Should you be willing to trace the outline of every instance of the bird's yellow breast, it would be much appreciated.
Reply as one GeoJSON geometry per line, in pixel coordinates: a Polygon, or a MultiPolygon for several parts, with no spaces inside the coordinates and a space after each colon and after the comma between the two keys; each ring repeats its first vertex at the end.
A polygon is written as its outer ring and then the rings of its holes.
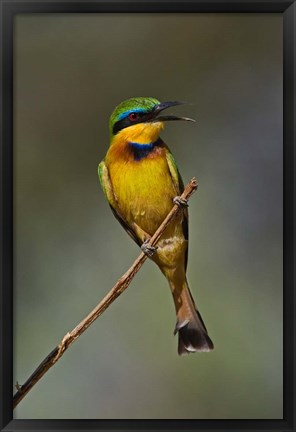
{"type": "Polygon", "coordinates": [[[121,214],[127,221],[130,225],[134,222],[151,236],[155,231],[173,206],[173,199],[177,192],[174,187],[166,159],[166,148],[156,148],[150,155],[140,160],[135,161],[132,156],[128,158],[126,152],[123,157],[112,158],[112,153],[106,156],[106,161],[112,186],[118,205],[121,214]]]}

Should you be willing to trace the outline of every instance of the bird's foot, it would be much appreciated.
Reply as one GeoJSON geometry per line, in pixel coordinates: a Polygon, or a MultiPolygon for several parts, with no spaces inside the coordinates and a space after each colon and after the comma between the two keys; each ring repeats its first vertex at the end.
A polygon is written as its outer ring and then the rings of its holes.
{"type": "Polygon", "coordinates": [[[150,239],[146,239],[142,245],[141,244],[141,249],[148,257],[152,257],[155,252],[157,248],[157,247],[152,246],[148,245],[150,239]]]}
{"type": "Polygon", "coordinates": [[[173,200],[174,204],[178,205],[180,207],[188,207],[188,200],[186,199],[181,198],[180,196],[177,196],[173,198],[173,200]]]}

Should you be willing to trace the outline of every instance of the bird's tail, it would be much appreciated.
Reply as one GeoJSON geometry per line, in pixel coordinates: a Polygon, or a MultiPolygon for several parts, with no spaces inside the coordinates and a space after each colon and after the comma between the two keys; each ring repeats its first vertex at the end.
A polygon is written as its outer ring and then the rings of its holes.
{"type": "Polygon", "coordinates": [[[187,283],[186,277],[184,277],[183,281],[169,281],[171,287],[175,305],[177,317],[177,321],[174,334],[178,333],[179,340],[178,343],[178,351],[179,355],[197,352],[206,352],[212,350],[214,346],[212,341],[208,335],[207,330],[201,316],[196,307],[187,283]]]}

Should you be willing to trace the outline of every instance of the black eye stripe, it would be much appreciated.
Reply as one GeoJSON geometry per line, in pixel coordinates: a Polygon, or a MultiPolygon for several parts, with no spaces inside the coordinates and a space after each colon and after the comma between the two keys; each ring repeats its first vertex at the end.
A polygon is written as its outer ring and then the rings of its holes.
{"type": "Polygon", "coordinates": [[[130,120],[129,115],[134,114],[132,113],[131,113],[126,117],[116,122],[113,127],[113,133],[114,135],[120,131],[121,130],[132,125],[134,125],[141,122],[143,118],[147,117],[147,119],[151,117],[150,116],[153,111],[148,113],[138,112],[133,113],[136,114],[140,117],[136,120],[130,120]]]}
{"type": "Polygon", "coordinates": [[[131,123],[131,121],[127,118],[125,118],[121,120],[116,122],[113,127],[113,133],[114,135],[120,131],[121,130],[135,123],[131,123]]]}

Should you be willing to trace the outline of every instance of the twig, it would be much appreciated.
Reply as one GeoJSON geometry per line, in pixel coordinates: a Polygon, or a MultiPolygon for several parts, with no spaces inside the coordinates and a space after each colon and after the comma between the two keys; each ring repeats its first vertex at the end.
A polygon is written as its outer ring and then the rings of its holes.
{"type": "MultiPolygon", "coordinates": [[[[99,317],[111,304],[129,285],[136,274],[144,263],[147,258],[147,256],[142,252],[129,269],[118,281],[116,284],[96,307],[91,311],[87,317],[83,320],[70,332],[65,335],[60,343],[40,364],[23,385],[16,384],[17,391],[13,398],[13,407],[14,409],[32,388],[53,365],[57,362],[72,343],[99,317]]],[[[177,204],[175,204],[160,226],[151,238],[147,246],[154,246],[160,238],[166,228],[178,212],[180,208],[177,204]]],[[[194,177],[186,186],[181,196],[182,199],[189,199],[198,186],[194,177]]]]}

